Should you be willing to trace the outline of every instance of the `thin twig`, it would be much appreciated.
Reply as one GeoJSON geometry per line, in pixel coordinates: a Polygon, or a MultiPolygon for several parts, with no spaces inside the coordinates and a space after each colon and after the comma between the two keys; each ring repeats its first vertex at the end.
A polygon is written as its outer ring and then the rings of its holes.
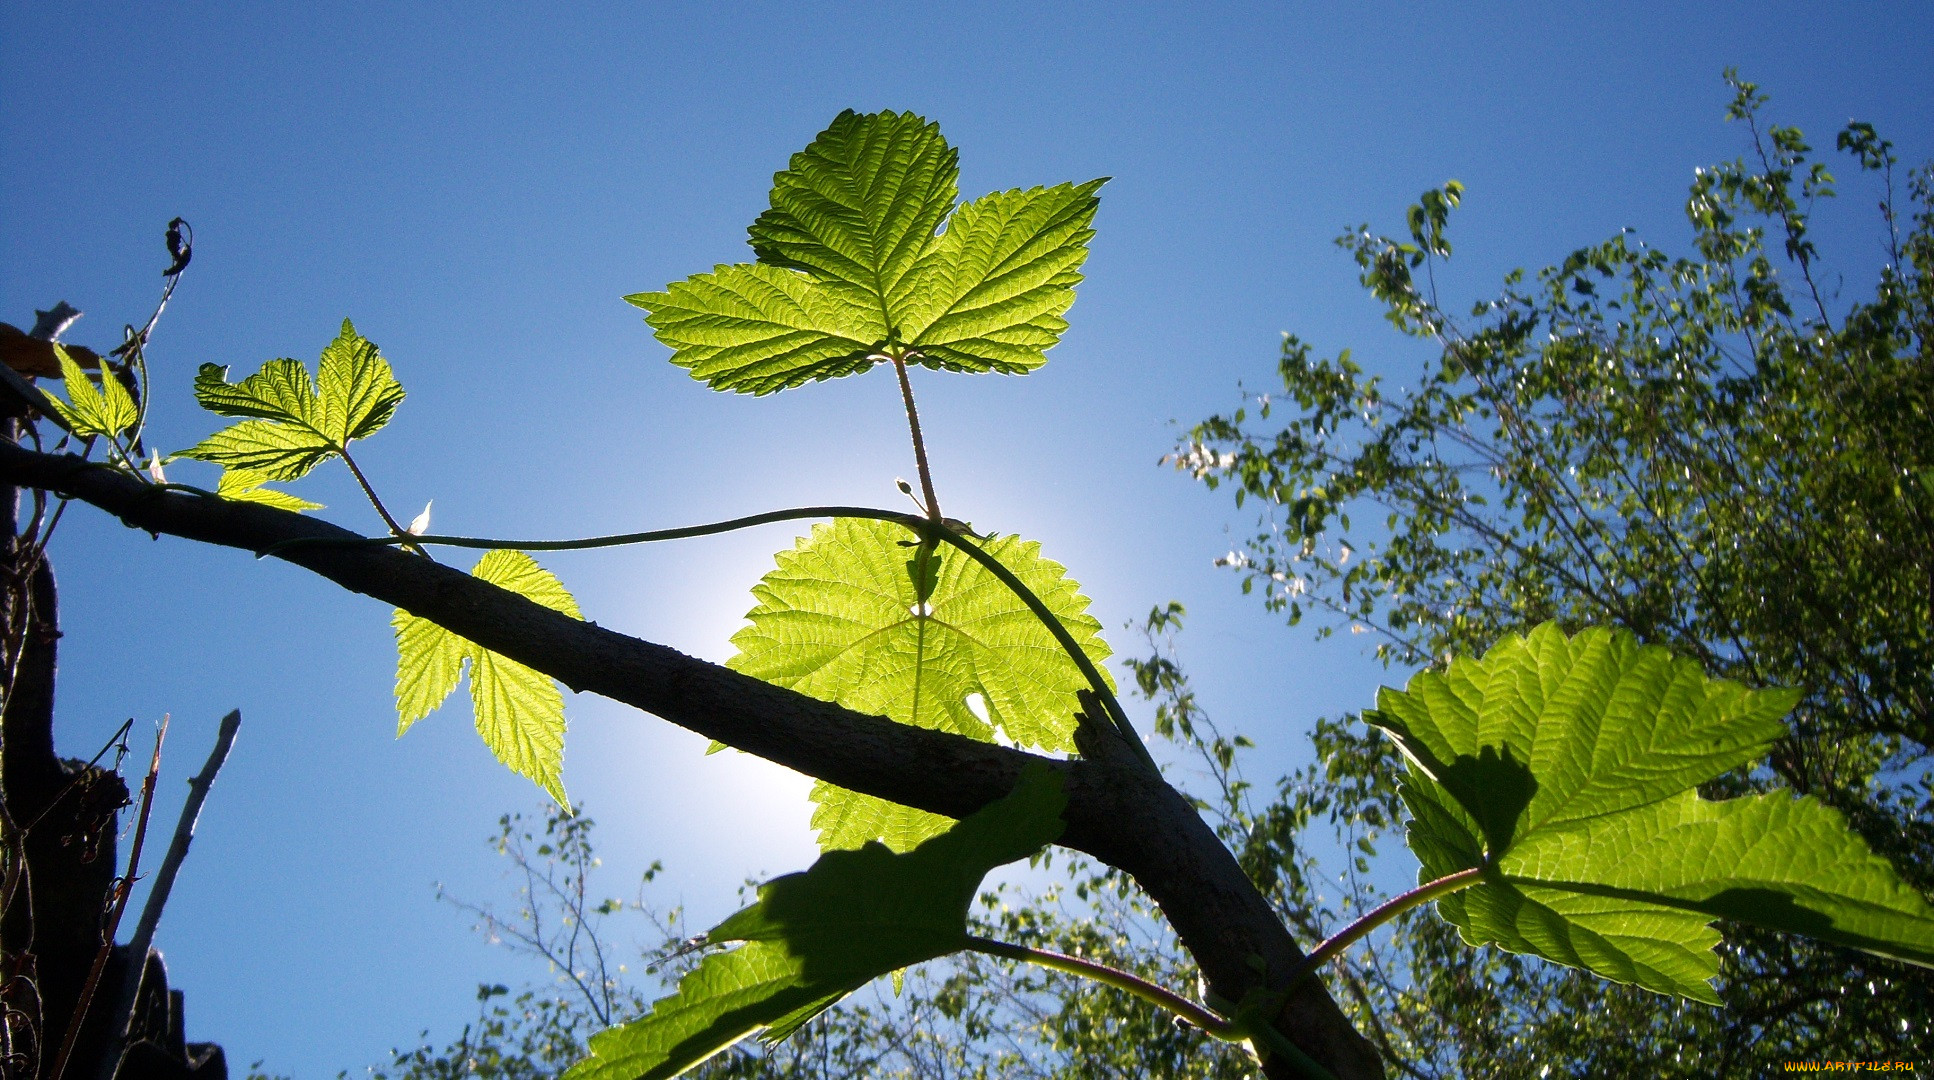
{"type": "Polygon", "coordinates": [[[108,1038],[97,1074],[100,1080],[112,1080],[128,1030],[146,966],[146,959],[157,925],[179,869],[192,840],[197,818],[214,780],[230,752],[241,722],[240,710],[231,710],[220,722],[216,743],[201,771],[189,780],[190,792],[178,818],[176,827],[128,947],[129,965],[124,971],[114,1010],[109,1014],[108,1038]]]}

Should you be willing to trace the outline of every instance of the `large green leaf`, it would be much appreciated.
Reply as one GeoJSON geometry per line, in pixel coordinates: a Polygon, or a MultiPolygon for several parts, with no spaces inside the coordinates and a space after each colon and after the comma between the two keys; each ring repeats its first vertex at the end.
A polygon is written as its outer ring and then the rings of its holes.
{"type": "MultiPolygon", "coordinates": [[[[991,741],[997,731],[1014,743],[1054,751],[1072,750],[1078,691],[1088,685],[1072,661],[1018,597],[967,554],[948,548],[921,549],[907,528],[873,520],[845,519],[822,525],[777,558],[777,567],[758,584],[749,625],[731,639],[740,651],[727,663],[736,670],[859,711],[991,741]],[[915,570],[925,566],[925,590],[916,584],[915,570]]],[[[814,788],[816,826],[823,848],[851,848],[876,839],[904,851],[945,829],[947,819],[821,783],[814,788]]],[[[1038,544],[1011,536],[987,541],[984,548],[1039,596],[1098,665],[1110,653],[1083,597],[1060,565],[1040,557],[1038,544]]]]}
{"type": "Polygon", "coordinates": [[[1493,943],[1662,992],[1717,1003],[1708,981],[1717,974],[1715,917],[1734,919],[1934,966],[1934,908],[1900,880],[1829,807],[1781,792],[1717,802],[1700,798],[1695,786],[1762,756],[1784,730],[1780,720],[1798,698],[1791,690],[1754,691],[1703,676],[1697,665],[1622,633],[1590,629],[1570,638],[1549,624],[1522,637],[1507,638],[1480,660],[1456,660],[1444,671],[1419,674],[1403,692],[1384,690],[1369,720],[1393,736],[1411,764],[1400,790],[1410,811],[1409,838],[1426,881],[1474,867],[1486,868],[1479,884],[1439,900],[1439,909],[1472,944],[1493,943]]]}
{"type": "Polygon", "coordinates": [[[198,403],[218,415],[247,418],[215,433],[181,454],[260,474],[263,480],[284,481],[300,478],[326,459],[344,453],[350,441],[367,437],[386,424],[405,395],[376,346],[358,334],[346,318],[337,338],[324,348],[319,367],[319,388],[301,362],[289,358],[271,360],[238,383],[229,383],[225,366],[202,364],[194,383],[198,403]]]}
{"type": "Polygon", "coordinates": [[[1101,181],[995,193],[956,209],[958,167],[955,154],[932,123],[910,113],[861,114],[845,111],[774,179],[770,206],[749,229],[758,264],[726,266],[626,300],[645,309],[657,338],[674,349],[673,361],[717,389],[761,394],[864,370],[889,355],[948,371],[1025,373],[1045,362],[1044,352],[1058,341],[1086,253],[1101,181]]]}
{"type": "MultiPolygon", "coordinates": [[[[418,720],[435,710],[454,691],[468,663],[475,724],[482,739],[502,763],[537,783],[562,806],[570,805],[560,780],[565,724],[561,691],[549,676],[489,651],[431,622],[397,608],[392,617],[399,653],[396,689],[400,737],[418,720]]],[[[575,618],[582,618],[573,598],[557,579],[523,552],[499,550],[488,552],[472,571],[474,576],[575,618]]]]}
{"type": "Polygon", "coordinates": [[[879,844],[825,854],[806,872],[782,877],[760,887],[760,901],[725,920],[708,935],[710,942],[745,941],[732,951],[709,956],[645,1016],[592,1037],[589,1056],[566,1073],[566,1080],[660,1080],[678,1075],[756,1031],[779,1038],[875,978],[961,949],[965,945],[968,909],[987,871],[1027,856],[1060,836],[1065,798],[1058,775],[1035,764],[1024,770],[1014,791],[907,853],[894,853],[879,844]]]}

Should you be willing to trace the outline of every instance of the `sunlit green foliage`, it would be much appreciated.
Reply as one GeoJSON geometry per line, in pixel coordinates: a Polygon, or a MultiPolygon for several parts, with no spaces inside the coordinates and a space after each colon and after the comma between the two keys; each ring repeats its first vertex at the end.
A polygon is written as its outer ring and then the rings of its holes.
{"type": "MultiPolygon", "coordinates": [[[[992,742],[996,731],[1014,743],[1050,751],[1072,751],[1076,693],[1087,685],[1069,658],[1018,597],[977,562],[952,548],[920,546],[906,528],[886,522],[847,519],[814,528],[758,584],[749,625],[732,638],[739,651],[728,663],[738,671],[867,713],[992,742]]],[[[814,824],[824,848],[851,848],[875,839],[903,852],[946,829],[948,819],[821,783],[814,787],[814,824]]],[[[1039,545],[1013,536],[989,540],[984,547],[1044,602],[1097,664],[1109,655],[1097,621],[1086,613],[1087,601],[1060,565],[1040,557],[1039,545]]]]}
{"type": "Polygon", "coordinates": [[[65,402],[51,395],[46,398],[75,435],[113,437],[133,426],[138,418],[137,408],[129,392],[112,372],[103,371],[99,390],[65,349],[55,343],[53,351],[62,373],[67,398],[65,402]]]}
{"type": "MultiPolygon", "coordinates": [[[[1282,350],[1282,388],[1194,428],[1176,463],[1262,513],[1262,527],[1229,560],[1274,609],[1371,634],[1389,663],[1434,665],[1554,618],[1569,629],[1611,623],[1748,686],[1791,685],[1803,694],[1763,768],[1706,784],[1708,797],[1784,785],[1829,806],[1924,894],[1934,887],[1934,790],[1926,773],[1934,712],[1934,498],[1916,482],[1934,451],[1934,177],[1924,168],[1898,177],[1893,148],[1862,123],[1838,137],[1883,207],[1871,230],[1845,239],[1851,251],[1884,253],[1879,270],[1828,271],[1808,211],[1837,184],[1795,128],[1759,124],[1764,96],[1737,80],[1729,116],[1748,128],[1748,158],[1697,171],[1686,207],[1696,250],[1676,258],[1625,232],[1529,276],[1513,273],[1501,294],[1460,319],[1437,290],[1448,289],[1446,223],[1460,190],[1433,191],[1412,213],[1407,237],[1354,229],[1340,240],[1393,324],[1439,350],[1421,374],[1377,376],[1347,354],[1325,361],[1292,336],[1282,350]]],[[[1727,923],[1716,989],[1725,1011],[1654,997],[1492,950],[1470,951],[1435,918],[1416,917],[1338,970],[1367,1032],[1427,1074],[1762,1075],[1786,1060],[1889,1056],[1934,1037],[1934,983],[1922,969],[1727,923]]],[[[1319,767],[1283,785],[1281,818],[1334,822],[1342,841],[1371,852],[1401,817],[1392,744],[1348,718],[1318,725],[1319,767]]],[[[1286,910],[1316,906],[1313,890],[1285,894],[1286,910]]],[[[1355,903],[1380,899],[1362,884],[1355,903]]]]}
{"type": "MultiPolygon", "coordinates": [[[[467,661],[476,729],[497,758],[516,772],[536,782],[561,805],[568,805],[561,778],[565,721],[561,691],[550,677],[485,649],[438,626],[398,608],[392,618],[399,654],[396,685],[399,737],[417,721],[441,705],[458,684],[467,661]]],[[[557,579],[522,552],[493,549],[472,570],[474,576],[574,618],[582,618],[574,600],[557,579]]]]}
{"type": "Polygon", "coordinates": [[[1392,735],[1410,762],[1399,792],[1411,813],[1408,844],[1421,860],[1420,884],[1477,867],[1487,871],[1476,886],[1440,899],[1437,908],[1475,944],[1494,943],[1663,992],[1722,1005],[1708,984],[1718,974],[1716,918],[1734,919],[1934,966],[1934,911],[1847,829],[1839,815],[1812,799],[1780,791],[1715,802],[1700,797],[1693,786],[1762,757],[1785,728],[1779,721],[1799,695],[1789,691],[1749,691],[1733,683],[1708,681],[1694,664],[1639,645],[1629,634],[1590,629],[1570,639],[1548,623],[1521,637],[1507,637],[1480,660],[1460,660],[1414,677],[1404,692],[1384,690],[1367,721],[1392,735]]]}
{"type": "Polygon", "coordinates": [[[339,336],[324,348],[315,381],[301,362],[290,359],[272,360],[239,383],[228,383],[226,367],[204,363],[195,380],[195,396],[203,407],[222,416],[249,418],[215,433],[180,454],[258,473],[269,482],[298,479],[331,457],[345,455],[349,442],[367,438],[388,423],[405,395],[375,345],[357,334],[352,324],[345,319],[339,336]]]}

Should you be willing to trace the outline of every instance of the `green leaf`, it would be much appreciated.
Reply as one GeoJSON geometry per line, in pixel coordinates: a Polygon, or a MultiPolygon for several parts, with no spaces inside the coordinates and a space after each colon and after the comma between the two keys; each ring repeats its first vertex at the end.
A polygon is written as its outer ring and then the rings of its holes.
{"type": "Polygon", "coordinates": [[[565,1080],[658,1080],[679,1075],[756,1031],[781,1038],[871,980],[964,948],[969,907],[988,870],[1028,856],[1059,836],[1065,799],[1058,774],[1036,763],[1024,769],[1014,791],[909,852],[897,854],[875,843],[854,851],[830,851],[805,872],[781,877],[761,887],[759,902],[727,919],[707,936],[712,941],[744,941],[738,949],[709,956],[646,1016],[591,1037],[590,1055],[567,1072],[565,1080]]]}
{"type": "MultiPolygon", "coordinates": [[[[400,738],[415,722],[440,706],[459,683],[467,661],[476,730],[498,759],[513,770],[533,780],[562,806],[570,806],[560,780],[565,726],[561,691],[549,676],[485,649],[429,621],[399,609],[392,616],[399,652],[396,692],[400,738]]],[[[572,597],[554,577],[523,552],[498,550],[488,552],[472,571],[472,575],[575,618],[583,618],[572,597]]]]}
{"type": "MultiPolygon", "coordinates": [[[[923,600],[916,589],[914,533],[901,526],[859,518],[820,525],[777,559],[777,566],[753,590],[758,602],[732,643],[739,648],[728,667],[860,711],[992,742],[997,730],[1015,743],[1052,751],[1072,750],[1078,692],[1087,685],[1076,666],[1018,597],[965,553],[943,547],[932,552],[931,591],[923,600]]],[[[904,852],[947,827],[947,819],[821,783],[814,787],[814,824],[824,848],[851,848],[876,839],[904,852]]],[[[1040,557],[1038,544],[1012,536],[988,541],[983,547],[1038,595],[1098,665],[1110,653],[1083,597],[1060,565],[1040,557]]]]}
{"type": "Polygon", "coordinates": [[[749,227],[750,241],[760,263],[804,271],[819,281],[846,285],[884,316],[905,304],[909,278],[957,199],[958,155],[941,136],[937,125],[911,113],[859,114],[847,109],[803,151],[792,156],[787,170],[775,175],[770,207],[749,227]]]}
{"type": "Polygon", "coordinates": [[[138,418],[138,412],[129,393],[114,374],[104,368],[100,376],[101,387],[97,391],[92,380],[64,348],[55,343],[53,351],[62,373],[67,401],[48,395],[48,399],[73,433],[78,436],[98,435],[112,437],[132,426],[138,418]]]}
{"type": "Polygon", "coordinates": [[[322,351],[318,374],[322,428],[338,445],[366,438],[387,424],[406,393],[395,380],[390,367],[373,343],[357,334],[351,322],[345,318],[338,338],[322,351]]]}
{"type": "Polygon", "coordinates": [[[867,369],[876,361],[876,346],[886,335],[880,311],[847,292],[818,285],[800,273],[768,266],[732,264],[670,285],[665,292],[636,294],[625,300],[650,312],[646,320],[661,341],[674,349],[673,362],[716,389],[759,395],[867,369]]]}
{"type": "Polygon", "coordinates": [[[865,370],[889,354],[936,369],[1024,373],[1045,363],[1044,352],[1058,341],[1084,263],[1101,181],[994,193],[956,209],[958,158],[930,122],[910,113],[856,114],[848,110],[775,177],[770,206],[749,229],[758,264],[726,266],[626,300],[645,309],[657,338],[674,349],[673,361],[717,389],[762,394],[865,370]]]}
{"type": "Polygon", "coordinates": [[[1480,884],[1438,900],[1440,912],[1473,944],[1493,943],[1661,992],[1718,1003],[1708,981],[1717,974],[1715,918],[1731,918],[1934,967],[1934,910],[1847,828],[1837,813],[1810,799],[1775,793],[1713,803],[1698,796],[1695,786],[1759,758],[1785,730],[1780,720],[1799,697],[1789,690],[1753,691],[1705,676],[1696,665],[1620,632],[1589,629],[1570,639],[1549,623],[1522,637],[1507,638],[1480,660],[1456,660],[1445,671],[1420,673],[1403,692],[1384,690],[1369,721],[1392,735],[1411,764],[1400,790],[1411,815],[1408,834],[1425,882],[1474,866],[1487,868],[1480,884]]]}
{"type": "Polygon", "coordinates": [[[318,465],[339,453],[338,448],[322,435],[305,427],[262,420],[246,420],[216,432],[177,455],[217,463],[227,468],[247,470],[263,476],[266,481],[291,481],[306,475],[318,465]]]}
{"type": "Polygon", "coordinates": [[[259,371],[237,383],[228,383],[226,367],[202,364],[194,384],[198,403],[219,415],[249,418],[211,435],[181,455],[260,473],[271,482],[299,479],[328,458],[345,452],[349,442],[369,436],[386,424],[405,395],[374,344],[359,336],[347,319],[338,337],[324,349],[319,367],[320,391],[301,362],[287,358],[267,361],[259,371]]]}
{"type": "Polygon", "coordinates": [[[1061,317],[1074,302],[1074,286],[1080,282],[1102,179],[1088,183],[994,193],[961,207],[920,263],[919,288],[909,299],[902,330],[928,366],[958,371],[996,371],[1021,374],[1045,363],[1045,350],[1055,345],[1068,323],[1061,317]]]}
{"type": "Polygon", "coordinates": [[[321,504],[302,499],[289,493],[263,487],[268,477],[262,473],[243,468],[225,468],[219,479],[216,494],[225,499],[253,502],[298,513],[323,508],[321,504]]]}

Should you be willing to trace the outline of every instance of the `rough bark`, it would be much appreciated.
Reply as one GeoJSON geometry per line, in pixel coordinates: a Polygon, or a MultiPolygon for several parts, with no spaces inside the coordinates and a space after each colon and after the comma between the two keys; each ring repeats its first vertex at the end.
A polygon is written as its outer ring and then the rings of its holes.
{"type": "MultiPolygon", "coordinates": [[[[549,674],[574,690],[601,694],[742,750],[841,786],[948,816],[961,817],[1010,791],[1031,754],[846,710],[587,622],[574,620],[456,570],[392,547],[343,544],[358,537],[332,524],[267,507],[155,487],[137,478],[64,455],[49,455],[0,442],[0,483],[46,490],[92,504],[135,528],[258,553],[295,539],[312,542],[277,550],[276,557],[435,623],[502,655],[549,674]]],[[[1263,981],[1280,981],[1304,954],[1187,799],[1129,754],[1091,745],[1080,760],[1049,763],[1063,773],[1069,800],[1062,843],[1129,873],[1161,907],[1215,993],[1235,1002],[1263,981]]],[[[1383,1076],[1375,1049],[1353,1029],[1321,984],[1311,979],[1281,1015],[1284,1033],[1342,1080],[1383,1076]]],[[[1296,1076],[1279,1058],[1265,1068],[1271,1078],[1296,1076]]]]}

